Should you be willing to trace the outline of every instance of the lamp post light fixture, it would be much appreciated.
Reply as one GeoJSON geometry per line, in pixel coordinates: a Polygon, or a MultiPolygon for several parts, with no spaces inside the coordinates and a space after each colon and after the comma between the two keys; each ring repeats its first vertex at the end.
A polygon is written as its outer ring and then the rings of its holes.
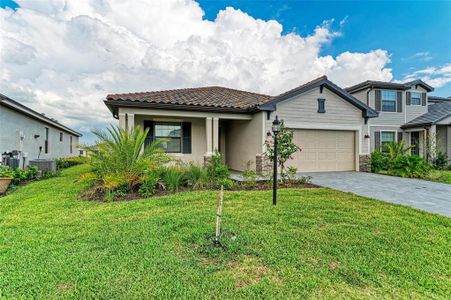
{"type": "Polygon", "coordinates": [[[276,206],[277,202],[277,174],[278,170],[277,166],[278,152],[278,135],[280,132],[280,122],[277,115],[276,115],[275,119],[272,124],[272,131],[274,135],[274,156],[273,177],[273,205],[276,206]]]}

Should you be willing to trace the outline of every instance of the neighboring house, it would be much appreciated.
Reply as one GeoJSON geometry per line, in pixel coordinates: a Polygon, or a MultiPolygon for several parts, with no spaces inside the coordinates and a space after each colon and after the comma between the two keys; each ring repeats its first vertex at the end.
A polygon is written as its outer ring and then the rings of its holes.
{"type": "Polygon", "coordinates": [[[63,157],[78,156],[78,145],[81,134],[63,125],[57,121],[33,110],[1,94],[0,95],[0,154],[7,153],[14,153],[16,157],[20,159],[19,166],[23,167],[27,165],[29,161],[37,158],[44,159],[51,159],[63,157]]]}
{"type": "Polygon", "coordinates": [[[264,143],[276,115],[285,122],[286,126],[294,130],[294,140],[303,150],[288,163],[302,171],[337,171],[367,169],[368,157],[370,150],[370,119],[376,118],[378,114],[374,109],[339,87],[323,76],[287,92],[275,97],[220,87],[205,87],[151,92],[107,95],[105,103],[115,118],[119,119],[120,127],[128,129],[138,126],[149,129],[148,141],[157,140],[162,138],[167,139],[164,148],[182,161],[205,162],[216,149],[224,156],[225,161],[232,170],[244,170],[247,161],[255,161],[257,173],[267,170],[270,164],[263,154],[265,152],[264,143]]]}
{"type": "Polygon", "coordinates": [[[347,88],[346,91],[378,112],[380,116],[369,121],[370,133],[370,151],[381,150],[384,144],[389,142],[403,140],[409,145],[413,145],[412,153],[422,156],[427,154],[426,148],[436,147],[437,150],[446,153],[451,157],[451,140],[450,117],[451,99],[427,95],[434,89],[419,79],[406,83],[397,83],[374,81],[366,81],[347,88]]]}

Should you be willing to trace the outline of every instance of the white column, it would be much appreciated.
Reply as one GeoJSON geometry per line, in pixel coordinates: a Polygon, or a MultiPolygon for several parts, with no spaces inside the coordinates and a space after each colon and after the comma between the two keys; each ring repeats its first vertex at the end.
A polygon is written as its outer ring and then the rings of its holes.
{"type": "Polygon", "coordinates": [[[211,117],[207,117],[206,120],[206,141],[207,147],[206,151],[206,155],[211,155],[212,153],[212,119],[211,117]]]}
{"type": "Polygon", "coordinates": [[[213,119],[213,147],[213,151],[219,150],[219,118],[215,117],[213,119]]]}
{"type": "Polygon", "coordinates": [[[127,127],[129,131],[132,131],[133,130],[135,125],[134,114],[128,114],[128,120],[127,120],[128,122],[127,127]]]}
{"type": "Polygon", "coordinates": [[[119,127],[122,129],[126,129],[126,114],[124,113],[120,113],[118,114],[119,122],[119,127]]]}
{"type": "Polygon", "coordinates": [[[432,159],[434,159],[436,155],[437,149],[437,136],[436,125],[432,125],[430,128],[429,135],[429,141],[430,145],[429,149],[431,152],[429,156],[432,159]]]}
{"type": "Polygon", "coordinates": [[[451,158],[451,126],[447,126],[447,146],[446,146],[448,158],[451,158]]]}

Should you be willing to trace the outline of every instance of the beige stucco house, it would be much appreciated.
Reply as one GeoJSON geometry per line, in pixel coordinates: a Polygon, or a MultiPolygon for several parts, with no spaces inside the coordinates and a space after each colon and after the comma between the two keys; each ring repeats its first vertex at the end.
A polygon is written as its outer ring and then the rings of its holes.
{"type": "Polygon", "coordinates": [[[447,136],[447,142],[441,149],[449,152],[451,139],[449,127],[451,116],[443,117],[447,113],[441,113],[439,118],[431,118],[437,115],[437,109],[429,110],[427,93],[433,89],[421,80],[404,84],[368,81],[344,90],[323,76],[277,96],[270,96],[221,87],[206,87],[149,92],[107,95],[105,103],[115,118],[119,119],[120,127],[127,129],[137,126],[149,129],[148,141],[163,138],[169,140],[164,146],[167,151],[180,160],[202,164],[217,150],[222,154],[228,166],[234,170],[243,170],[247,162],[253,161],[258,173],[270,168],[270,163],[264,158],[264,142],[271,130],[272,123],[276,115],[290,128],[294,130],[295,142],[302,148],[289,163],[300,171],[329,171],[368,170],[368,155],[390,140],[406,139],[408,144],[415,143],[419,145],[414,151],[421,151],[420,139],[432,132],[436,132],[438,136],[447,136]],[[422,118],[432,122],[426,124],[422,118]]]}
{"type": "Polygon", "coordinates": [[[359,170],[360,166],[367,164],[367,156],[370,151],[369,128],[369,120],[378,116],[376,111],[333,83],[324,76],[277,96],[269,96],[220,87],[208,87],[137,93],[108,95],[105,103],[123,129],[138,126],[149,129],[148,141],[161,138],[169,139],[165,145],[166,151],[183,161],[190,161],[201,164],[217,149],[223,156],[228,166],[235,170],[243,170],[248,161],[253,161],[259,173],[269,164],[264,158],[264,143],[276,115],[290,128],[294,130],[296,143],[303,149],[290,163],[301,171],[328,171],[359,170]]]}

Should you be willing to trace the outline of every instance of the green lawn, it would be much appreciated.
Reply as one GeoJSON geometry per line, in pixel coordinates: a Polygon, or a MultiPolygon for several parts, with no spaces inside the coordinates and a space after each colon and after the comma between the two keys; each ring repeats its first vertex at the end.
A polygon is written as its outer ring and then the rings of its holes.
{"type": "Polygon", "coordinates": [[[77,180],[78,176],[87,170],[87,166],[77,166],[65,171],[63,176],[28,185],[8,196],[0,198],[0,298],[127,298],[271,298],[445,298],[451,294],[451,219],[328,189],[280,190],[278,208],[271,207],[271,191],[225,192],[223,227],[226,234],[223,240],[226,250],[212,247],[209,238],[214,230],[217,192],[195,192],[128,202],[103,203],[78,201],[76,197],[82,186],[77,180]]]}
{"type": "Polygon", "coordinates": [[[431,180],[440,182],[445,183],[451,184],[451,171],[446,170],[440,171],[442,170],[434,170],[431,175],[431,180]]]}

